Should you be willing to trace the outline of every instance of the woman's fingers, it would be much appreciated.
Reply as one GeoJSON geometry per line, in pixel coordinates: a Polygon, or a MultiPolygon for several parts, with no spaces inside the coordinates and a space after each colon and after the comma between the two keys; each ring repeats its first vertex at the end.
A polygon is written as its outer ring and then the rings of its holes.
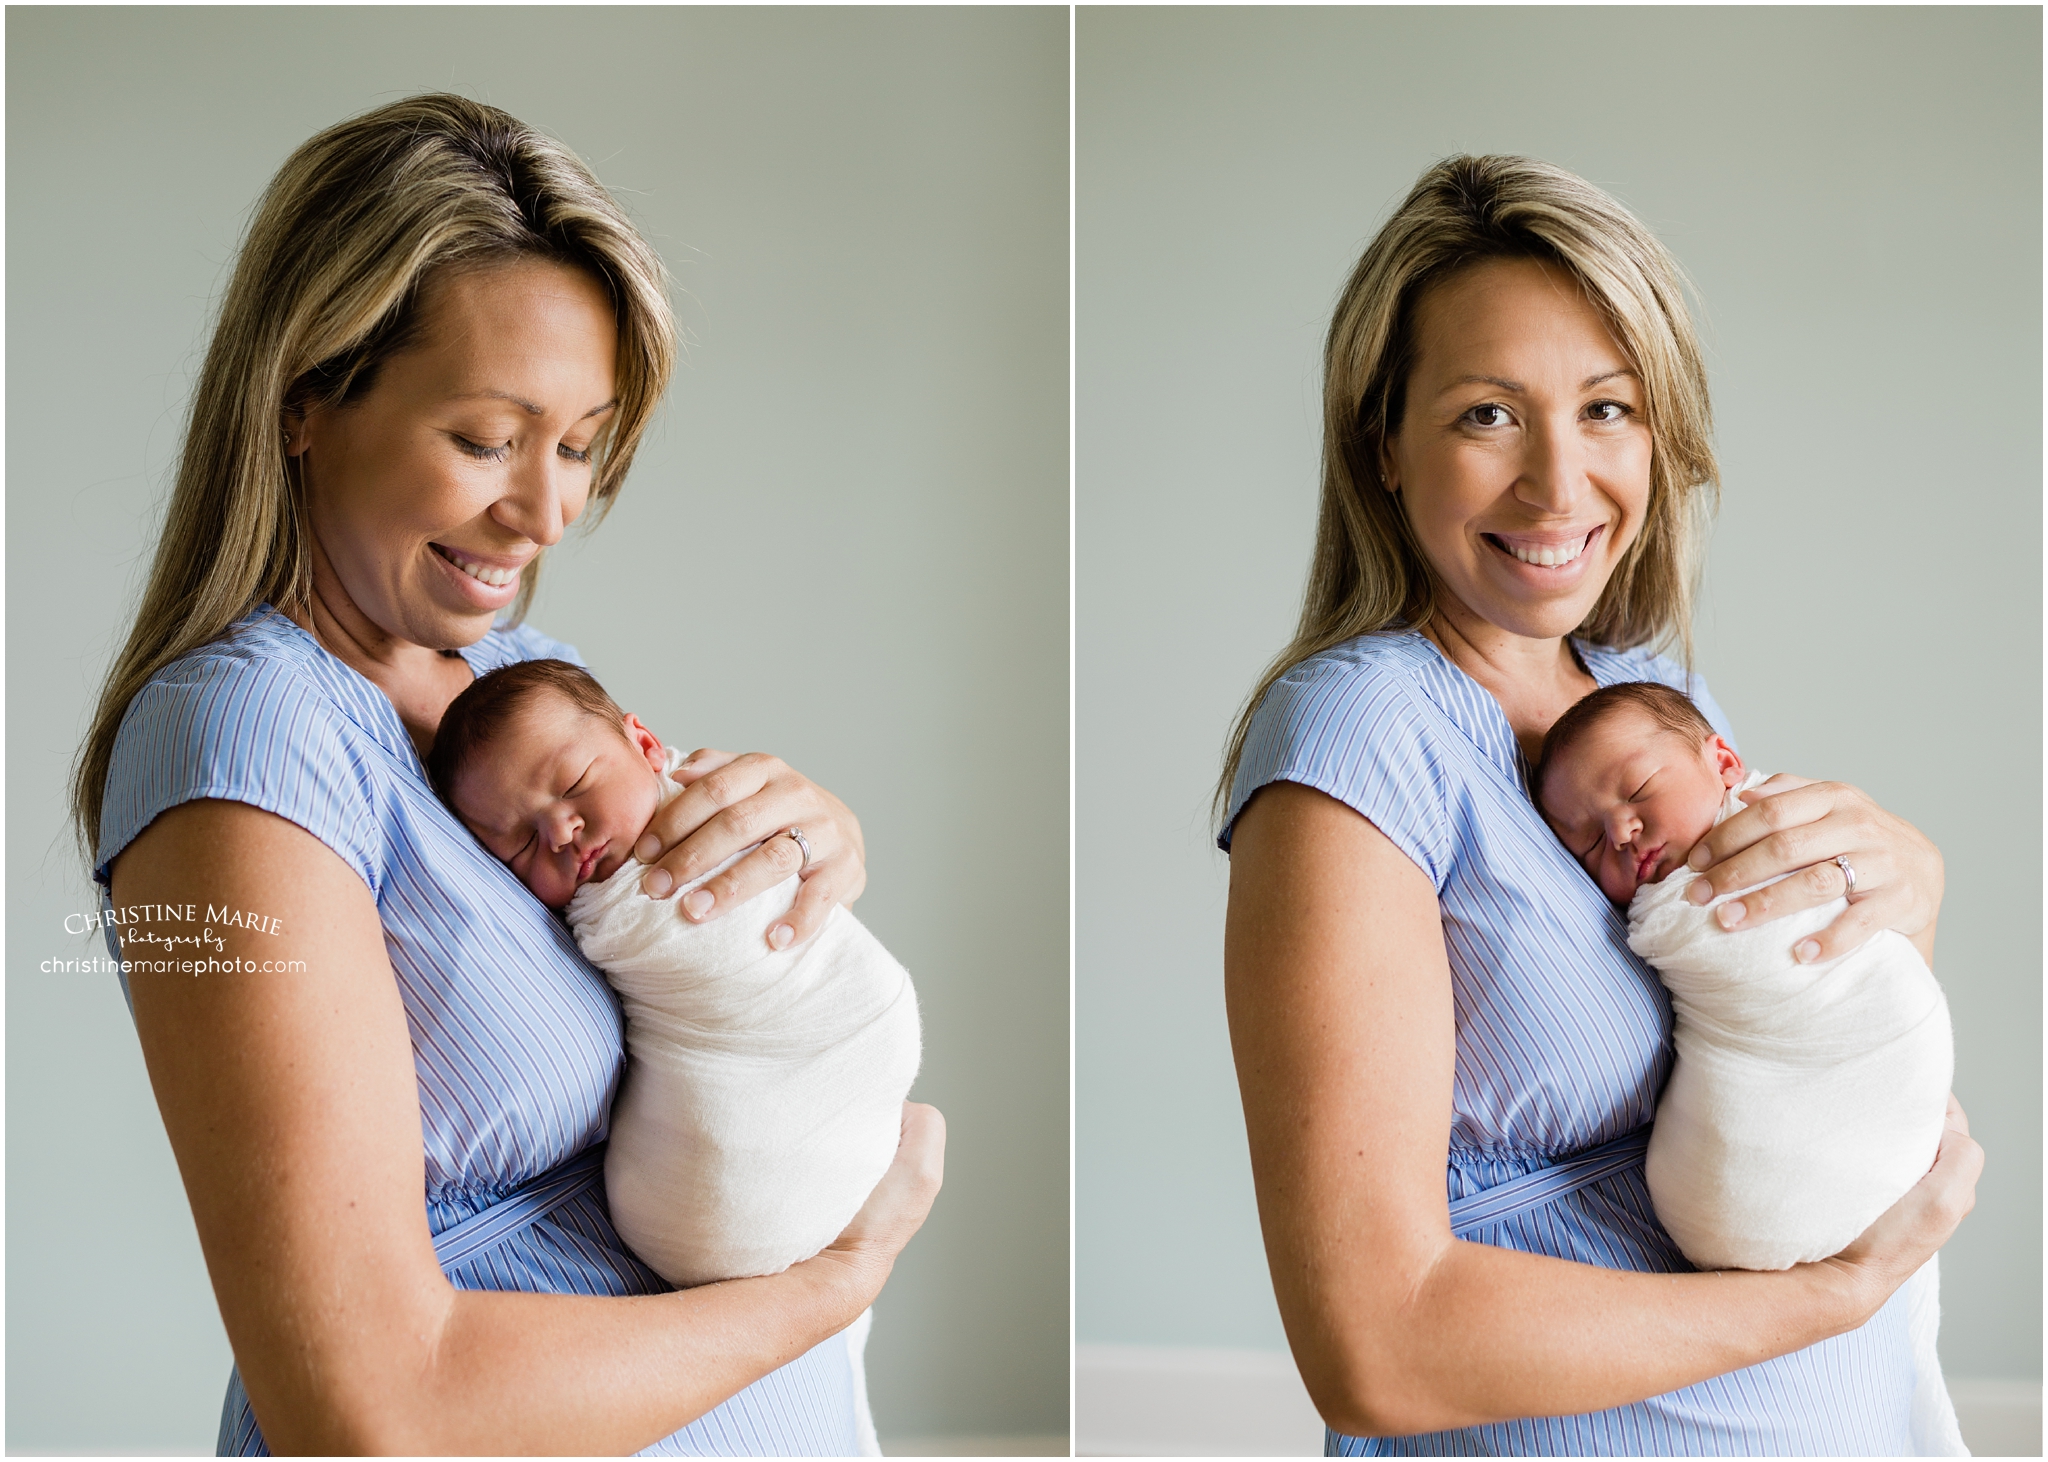
{"type": "Polygon", "coordinates": [[[842,1251],[880,1250],[892,1259],[923,1223],[942,1185],[946,1131],[944,1118],[934,1106],[905,1101],[898,1149],[892,1163],[851,1223],[830,1248],[842,1251]]]}
{"type": "Polygon", "coordinates": [[[1966,1115],[1951,1093],[1943,1135],[1935,1159],[1927,1173],[1837,1258],[1855,1266],[1873,1266],[1889,1279],[1883,1286],[1885,1293],[1914,1272],[1945,1243],[1974,1206],[1975,1190],[1986,1158],[1982,1149],[1969,1135],[1966,1115]]]}
{"type": "MultiPolygon", "coordinates": [[[[764,789],[778,770],[787,770],[776,758],[752,754],[732,757],[690,779],[681,792],[658,811],[633,850],[642,863],[660,863],[651,880],[664,871],[672,878],[671,888],[703,876],[723,860],[776,830],[753,816],[748,802],[764,789]],[[690,841],[717,818],[721,824],[702,840],[690,841]],[[678,859],[673,851],[688,841],[689,856],[678,859]]],[[[649,895],[662,898],[666,893],[650,881],[649,895]]],[[[713,759],[723,753],[699,753],[713,759]]]]}
{"type": "MultiPolygon", "coordinates": [[[[1712,885],[1716,896],[1814,861],[1815,827],[1832,815],[1847,815],[1836,793],[1850,791],[1836,783],[1805,783],[1763,796],[1710,830],[1688,855],[1688,866],[1705,874],[1700,883],[1712,885]]],[[[1756,790],[1764,792],[1779,780],[1795,781],[1799,779],[1774,778],[1756,790]]]]}
{"type": "Polygon", "coordinates": [[[701,748],[689,754],[669,775],[674,782],[686,786],[737,759],[737,755],[708,748],[701,748]]]}
{"type": "Polygon", "coordinates": [[[1856,787],[1784,775],[1765,782],[1751,805],[1712,829],[1690,853],[1689,866],[1704,870],[1686,894],[1697,905],[1745,888],[1753,891],[1719,905],[1715,915],[1724,928],[1750,927],[1847,896],[1850,908],[1816,936],[1801,940],[1793,953],[1803,963],[1844,954],[1880,928],[1894,928],[1931,949],[1931,928],[1940,900],[1944,875],[1939,851],[1911,825],[1883,810],[1856,787]],[[1842,859],[1855,871],[1853,889],[1842,859]]]}
{"type": "Polygon", "coordinates": [[[737,756],[708,750],[695,753],[687,764],[697,773],[653,820],[634,853],[652,865],[641,886],[650,897],[665,898],[675,889],[699,882],[678,901],[681,914],[696,923],[711,919],[800,872],[804,881],[791,912],[766,932],[771,948],[787,948],[816,934],[835,903],[851,903],[865,887],[864,854],[858,822],[842,803],[774,757],[753,753],[737,756]],[[751,847],[753,851],[707,879],[713,869],[751,847]],[[802,843],[787,833],[794,826],[804,834],[802,843]]]}
{"type": "Polygon", "coordinates": [[[770,946],[780,948],[806,941],[821,931],[834,906],[853,904],[865,889],[865,864],[851,857],[841,857],[815,867],[800,885],[794,905],[778,926],[769,930],[770,946]],[[788,929],[788,937],[784,938],[782,929],[788,929]]]}

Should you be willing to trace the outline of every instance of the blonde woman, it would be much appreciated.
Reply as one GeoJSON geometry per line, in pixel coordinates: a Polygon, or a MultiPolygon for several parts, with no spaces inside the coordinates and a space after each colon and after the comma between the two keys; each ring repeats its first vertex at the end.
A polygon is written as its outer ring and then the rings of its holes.
{"type": "MultiPolygon", "coordinates": [[[[174,495],[141,606],[80,755],[74,806],[129,973],[124,983],[237,1363],[222,1418],[220,1451],[829,1454],[871,1450],[855,1326],[934,1200],[944,1127],[931,1108],[907,1106],[899,1158],[841,1240],[781,1275],[673,1292],[626,1249],[610,1225],[601,1184],[602,1143],[624,1056],[618,1004],[557,922],[444,811],[419,762],[449,701],[478,674],[513,660],[574,653],[529,629],[493,627],[530,601],[540,555],[584,509],[615,497],[672,368],[675,336],[660,262],[573,153],[494,108],[435,94],[388,106],[313,137],[288,160],[259,204],[229,287],[195,398],[174,495]],[[182,910],[236,909],[220,948],[194,949],[182,910]]],[[[658,897],[776,829],[800,825],[810,847],[802,896],[770,942],[801,940],[863,885],[860,826],[840,802],[772,758],[699,752],[677,778],[688,783],[639,848],[658,897]]],[[[687,901],[682,917],[710,918],[798,869],[797,840],[777,837],[687,901]]]]}
{"type": "MultiPolygon", "coordinates": [[[[1269,1263],[1292,1350],[1338,1454],[1606,1453],[1889,1454],[1914,1451],[1912,1368],[1899,1287],[1948,1237],[1972,1204],[1982,1158],[1957,1107],[1931,1174],[1837,1258],[1779,1273],[1693,1273],[1654,1217],[1642,1179],[1642,1146],[1671,1057],[1669,1004],[1601,892],[1551,835],[1522,790],[1527,760],[1562,710],[1600,684],[1653,678],[1688,690],[1727,735],[1706,688],[1650,645],[1687,647],[1696,551],[1714,483],[1705,379],[1670,256],[1620,204],[1571,174],[1523,158],[1461,156],[1429,170],[1364,253],[1337,308],[1326,350],[1324,481],[1317,542],[1300,630],[1247,704],[1220,792],[1232,867],[1226,946],[1228,1008],[1269,1263]]],[[[1781,776],[1694,852],[1703,898],[1806,870],[1728,907],[1751,926],[1844,894],[1843,858],[1857,875],[1848,910],[1796,957],[1830,957],[1891,926],[1932,956],[1943,864],[1928,840],[1851,787],[1781,776]]]]}

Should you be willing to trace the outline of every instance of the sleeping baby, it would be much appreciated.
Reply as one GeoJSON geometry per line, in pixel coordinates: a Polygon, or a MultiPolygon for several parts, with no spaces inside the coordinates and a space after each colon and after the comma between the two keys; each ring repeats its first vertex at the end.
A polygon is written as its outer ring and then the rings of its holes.
{"type": "Polygon", "coordinates": [[[890,1164],[898,1147],[902,1106],[920,1064],[920,1028],[915,996],[907,973],[849,911],[836,905],[817,936],[789,949],[771,949],[766,934],[792,908],[800,879],[795,876],[703,925],[687,921],[676,906],[681,897],[752,849],[658,901],[640,892],[644,866],[631,853],[658,808],[682,790],[668,775],[682,760],[632,715],[624,714],[586,671],[556,659],[510,665],[480,678],[449,706],[428,759],[428,774],[450,807],[479,840],[548,906],[563,911],[580,948],[618,991],[625,1011],[628,1069],[612,1115],[604,1175],[614,1224],[636,1254],[677,1286],[776,1273],[819,1252],[846,1228],[890,1164]]]}
{"type": "MultiPolygon", "coordinates": [[[[1776,1270],[1835,1255],[1930,1170],[1942,1136],[1954,1062],[1949,1017],[1941,988],[1912,942],[1888,929],[1836,959],[1798,964],[1791,951],[1844,911],[1844,899],[1733,932],[1720,927],[1713,911],[1745,889],[1696,907],[1684,895],[1698,874],[1685,865],[1691,849],[1715,824],[1748,806],[1738,795],[1762,783],[1685,695],[1660,683],[1624,683],[1603,688],[1575,704],[1552,728],[1531,778],[1531,790],[1552,830],[1628,917],[1628,944],[1657,970],[1672,999],[1676,1061],[1658,1105],[1646,1159],[1646,1179],[1657,1216],[1688,1259],[1702,1269],[1776,1270]]],[[[1929,1452],[1961,1448],[1934,1351],[1938,1278],[1932,1260],[1910,1283],[1909,1309],[1917,1372],[1913,1430],[1929,1452]]]]}

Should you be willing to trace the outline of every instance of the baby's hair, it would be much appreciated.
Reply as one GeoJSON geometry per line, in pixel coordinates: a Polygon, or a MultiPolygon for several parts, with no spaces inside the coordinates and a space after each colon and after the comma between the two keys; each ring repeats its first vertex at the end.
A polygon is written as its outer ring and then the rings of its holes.
{"type": "Polygon", "coordinates": [[[1554,759],[1603,719],[1626,707],[1645,712],[1659,728],[1700,743],[1718,733],[1687,695],[1660,682],[1621,682],[1601,688],[1578,700],[1561,715],[1548,732],[1530,777],[1531,797],[1541,805],[1544,778],[1554,759]]]}
{"type": "Polygon", "coordinates": [[[533,659],[502,667],[479,677],[450,703],[424,764],[430,781],[445,802],[451,797],[454,776],[462,764],[504,729],[518,708],[536,692],[551,692],[562,697],[578,710],[614,725],[624,734],[624,714],[596,680],[583,668],[558,659],[533,659]]]}

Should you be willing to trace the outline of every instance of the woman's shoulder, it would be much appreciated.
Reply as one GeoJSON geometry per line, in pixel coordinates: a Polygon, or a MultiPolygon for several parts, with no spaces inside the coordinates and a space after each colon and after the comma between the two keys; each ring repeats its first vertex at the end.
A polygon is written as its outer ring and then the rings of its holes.
{"type": "Polygon", "coordinates": [[[299,823],[341,853],[375,886],[370,806],[375,796],[370,762],[389,733],[376,725],[375,687],[336,675],[306,631],[264,605],[233,624],[223,636],[166,664],[130,702],[116,737],[102,807],[102,835],[94,866],[103,877],[114,859],[159,813],[187,801],[213,797],[250,803],[299,823]]]}
{"type": "Polygon", "coordinates": [[[1427,640],[1417,632],[1393,631],[1361,635],[1307,657],[1277,678],[1267,691],[1253,717],[1253,729],[1267,725],[1296,736],[1363,720],[1377,722],[1415,708],[1425,692],[1424,677],[1436,657],[1427,640]]]}
{"type": "Polygon", "coordinates": [[[1280,676],[1268,689],[1248,725],[1220,843],[1228,851],[1231,823],[1257,790],[1275,781],[1294,782],[1321,791],[1362,813],[1434,876],[1442,873],[1448,843],[1450,781],[1442,746],[1446,730],[1442,716],[1434,713],[1424,680],[1435,656],[1420,634],[1396,631],[1359,636],[1309,657],[1280,676]]]}

